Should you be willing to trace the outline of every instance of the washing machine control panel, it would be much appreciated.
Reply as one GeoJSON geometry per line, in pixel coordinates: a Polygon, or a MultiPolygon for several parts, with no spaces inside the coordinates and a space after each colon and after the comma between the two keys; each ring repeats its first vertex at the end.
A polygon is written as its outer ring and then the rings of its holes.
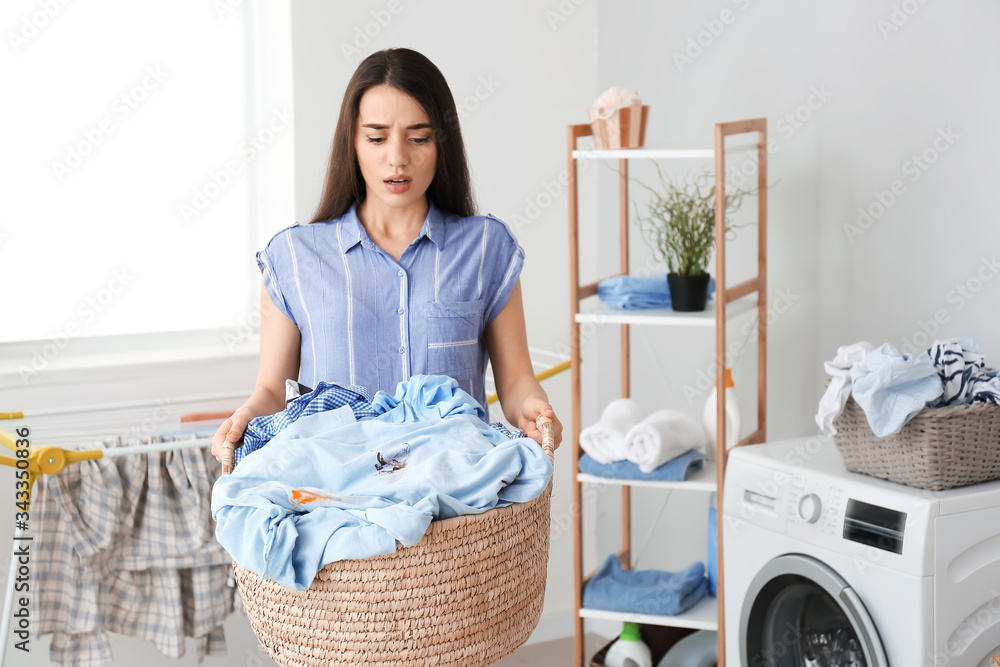
{"type": "Polygon", "coordinates": [[[791,480],[787,509],[789,532],[807,532],[814,535],[820,533],[835,538],[839,537],[842,522],[845,493],[839,488],[818,481],[814,478],[807,480],[800,477],[796,477],[791,480]]]}
{"type": "Polygon", "coordinates": [[[814,523],[819,519],[822,509],[822,502],[817,494],[813,493],[807,493],[799,498],[798,509],[798,517],[807,523],[814,523]]]}

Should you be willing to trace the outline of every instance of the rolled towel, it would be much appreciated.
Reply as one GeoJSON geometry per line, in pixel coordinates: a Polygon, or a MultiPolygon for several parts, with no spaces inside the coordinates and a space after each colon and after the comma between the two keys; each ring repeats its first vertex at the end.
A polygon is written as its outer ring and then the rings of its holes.
{"type": "Polygon", "coordinates": [[[647,473],[693,448],[705,451],[705,432],[701,425],[680,412],[673,410],[662,409],[653,413],[631,428],[625,436],[625,458],[639,466],[642,472],[647,473]]]}
{"type": "Polygon", "coordinates": [[[643,419],[645,413],[639,404],[631,399],[623,398],[613,400],[607,405],[598,421],[589,427],[582,430],[580,434],[580,443],[583,450],[599,463],[604,464],[625,459],[625,437],[629,430],[643,419]]]}

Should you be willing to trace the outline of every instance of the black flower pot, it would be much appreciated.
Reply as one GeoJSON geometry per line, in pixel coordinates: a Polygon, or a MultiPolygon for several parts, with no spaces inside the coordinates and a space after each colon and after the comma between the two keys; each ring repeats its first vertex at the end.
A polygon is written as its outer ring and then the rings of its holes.
{"type": "Polygon", "coordinates": [[[684,276],[669,272],[667,276],[672,307],[673,311],[684,312],[691,312],[704,311],[706,307],[708,289],[710,278],[710,273],[704,272],[700,275],[684,276]]]}

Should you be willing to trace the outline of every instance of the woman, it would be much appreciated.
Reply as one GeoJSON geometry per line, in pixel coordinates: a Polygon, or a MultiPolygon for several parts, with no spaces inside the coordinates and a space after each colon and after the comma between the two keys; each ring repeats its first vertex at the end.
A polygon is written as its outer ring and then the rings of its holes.
{"type": "Polygon", "coordinates": [[[358,67],[347,88],[335,132],[329,168],[319,209],[310,224],[292,226],[276,234],[256,258],[262,271],[260,364],[255,392],[219,429],[213,438],[213,454],[219,459],[223,441],[238,442],[251,419],[283,410],[285,378],[296,378],[310,388],[323,380],[394,392],[397,384],[415,374],[449,374],[485,408],[485,366],[491,360],[498,396],[507,420],[541,443],[535,419],[543,414],[553,418],[558,446],[562,428],[533,372],[528,351],[519,278],[524,253],[504,224],[495,218],[476,216],[456,107],[444,76],[426,57],[409,49],[390,49],[371,54],[358,67]]]}

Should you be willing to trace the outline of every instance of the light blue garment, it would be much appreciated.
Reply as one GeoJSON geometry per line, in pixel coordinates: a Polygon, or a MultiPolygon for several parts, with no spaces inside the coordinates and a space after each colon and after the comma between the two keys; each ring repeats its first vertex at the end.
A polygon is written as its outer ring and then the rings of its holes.
{"type": "Polygon", "coordinates": [[[397,539],[404,547],[418,543],[432,520],[477,513],[538,497],[546,489],[553,467],[539,445],[529,438],[509,439],[484,422],[482,408],[449,377],[417,376],[399,384],[395,396],[379,391],[372,401],[380,416],[358,421],[349,405],[299,418],[215,484],[211,503],[218,540],[241,566],[292,589],[307,589],[323,564],[347,558],[363,558],[395,552],[397,539]]]}
{"type": "MultiPolygon", "coordinates": [[[[618,276],[601,281],[598,285],[598,296],[601,301],[610,306],[627,310],[634,309],[667,308],[671,306],[671,300],[666,272],[645,276],[618,276]]],[[[709,280],[708,293],[710,299],[714,293],[714,277],[709,280]]]]}
{"type": "Polygon", "coordinates": [[[582,455],[579,460],[579,469],[581,473],[617,479],[626,479],[668,481],[684,481],[693,470],[700,469],[705,458],[700,451],[693,449],[663,464],[649,473],[642,472],[637,464],[626,460],[617,461],[606,464],[599,463],[588,454],[582,455]]]}
{"type": "Polygon", "coordinates": [[[705,596],[708,584],[703,563],[698,562],[677,573],[655,570],[627,571],[622,568],[617,556],[611,553],[598,571],[588,582],[584,590],[583,603],[585,608],[641,614],[666,615],[677,615],[687,610],[705,596]]]}
{"type": "Polygon", "coordinates": [[[851,368],[852,392],[855,400],[864,411],[868,422],[874,434],[880,437],[898,433],[907,422],[928,403],[942,395],[942,382],[935,367],[924,354],[917,358],[903,354],[891,344],[886,343],[868,354],[864,364],[851,368]]]}
{"type": "Polygon", "coordinates": [[[417,374],[442,374],[451,376],[482,405],[486,405],[485,370],[488,358],[483,332],[506,303],[523,267],[524,252],[504,223],[492,216],[461,218],[440,210],[432,203],[418,237],[404,251],[398,261],[374,244],[356,215],[356,205],[338,219],[289,227],[276,234],[257,256],[268,294],[279,310],[298,326],[301,335],[299,381],[313,388],[321,381],[335,380],[376,390],[394,391],[397,383],[417,374]]]}
{"type": "Polygon", "coordinates": [[[335,382],[320,382],[316,388],[288,402],[281,412],[252,419],[244,431],[242,444],[235,451],[235,466],[239,465],[243,458],[266,445],[271,439],[300,417],[349,405],[356,419],[378,416],[372,408],[367,390],[362,387],[347,387],[335,382]]]}
{"type": "Polygon", "coordinates": [[[709,511],[708,534],[708,551],[707,564],[709,587],[708,592],[713,598],[717,596],[718,549],[718,538],[717,507],[710,507],[709,511]]]}

